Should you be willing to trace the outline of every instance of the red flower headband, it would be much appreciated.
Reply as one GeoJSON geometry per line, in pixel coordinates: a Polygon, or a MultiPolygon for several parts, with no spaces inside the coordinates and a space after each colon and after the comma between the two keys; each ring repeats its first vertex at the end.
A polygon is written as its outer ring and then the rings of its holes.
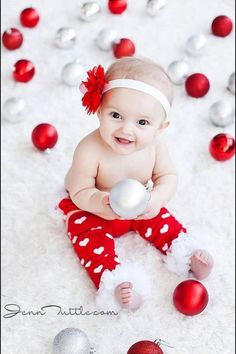
{"type": "Polygon", "coordinates": [[[81,90],[85,89],[84,95],[82,98],[82,103],[85,108],[86,106],[86,110],[88,114],[95,113],[100,105],[103,92],[104,85],[108,83],[105,79],[105,74],[104,69],[100,64],[98,67],[94,67],[93,69],[88,71],[87,74],[88,74],[87,81],[83,81],[81,85],[81,90]]]}

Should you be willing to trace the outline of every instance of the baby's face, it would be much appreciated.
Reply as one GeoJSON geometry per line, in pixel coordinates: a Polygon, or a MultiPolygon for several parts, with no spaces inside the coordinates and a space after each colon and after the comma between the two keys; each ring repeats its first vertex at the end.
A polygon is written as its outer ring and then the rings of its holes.
{"type": "Polygon", "coordinates": [[[141,150],[152,144],[156,136],[164,128],[165,113],[160,103],[151,96],[142,92],[131,89],[123,88],[116,88],[118,89],[113,89],[104,94],[101,106],[98,111],[98,115],[100,122],[100,134],[106,144],[115,152],[123,155],[127,155],[136,151],[141,150]]]}

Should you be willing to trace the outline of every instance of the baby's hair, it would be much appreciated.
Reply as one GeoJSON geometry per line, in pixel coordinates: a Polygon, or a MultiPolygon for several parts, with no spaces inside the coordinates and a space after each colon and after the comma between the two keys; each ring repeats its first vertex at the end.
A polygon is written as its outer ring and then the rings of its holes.
{"type": "Polygon", "coordinates": [[[173,86],[171,81],[169,77],[165,71],[160,65],[155,62],[151,60],[146,58],[128,57],[124,57],[111,64],[107,70],[105,76],[107,81],[118,79],[129,79],[138,80],[144,82],[153,86],[162,92],[166,96],[170,103],[172,103],[173,97],[173,86]]]}

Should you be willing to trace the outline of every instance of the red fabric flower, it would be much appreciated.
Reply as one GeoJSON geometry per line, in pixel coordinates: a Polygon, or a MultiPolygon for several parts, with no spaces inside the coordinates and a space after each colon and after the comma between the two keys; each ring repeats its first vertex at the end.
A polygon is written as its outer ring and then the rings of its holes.
{"type": "Polygon", "coordinates": [[[105,79],[105,77],[104,68],[100,65],[97,67],[95,67],[87,72],[88,76],[87,81],[83,81],[82,83],[83,84],[87,91],[82,98],[82,103],[84,107],[86,107],[87,112],[88,114],[95,113],[100,105],[101,102],[104,85],[108,83],[105,79]]]}

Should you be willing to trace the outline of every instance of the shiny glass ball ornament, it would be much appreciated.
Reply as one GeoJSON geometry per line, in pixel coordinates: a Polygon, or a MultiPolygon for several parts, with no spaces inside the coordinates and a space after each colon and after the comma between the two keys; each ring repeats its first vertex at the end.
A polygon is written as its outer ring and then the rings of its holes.
{"type": "Polygon", "coordinates": [[[2,110],[2,115],[3,119],[11,123],[16,123],[20,122],[23,118],[24,117],[23,115],[25,107],[25,102],[24,100],[20,98],[13,97],[8,99],[7,99],[4,104],[2,110]]]}
{"type": "Polygon", "coordinates": [[[76,33],[74,29],[69,27],[62,27],[64,28],[60,28],[56,33],[55,39],[55,43],[58,48],[64,49],[68,49],[72,47],[75,44],[76,40],[76,33]]]}
{"type": "Polygon", "coordinates": [[[135,53],[136,49],[134,44],[130,39],[124,38],[122,38],[120,39],[114,43],[113,43],[112,47],[114,56],[119,59],[120,58],[127,56],[133,56],[135,53]]]}
{"type": "Polygon", "coordinates": [[[112,45],[118,40],[118,35],[117,31],[111,28],[103,28],[98,34],[95,40],[96,45],[102,50],[104,51],[108,51],[112,49],[112,45]]]}
{"type": "Polygon", "coordinates": [[[173,302],[177,310],[182,313],[188,316],[194,316],[199,314],[206,308],[209,299],[207,290],[201,282],[197,281],[192,279],[181,282],[175,289],[173,295],[173,302]]]}
{"type": "Polygon", "coordinates": [[[89,340],[87,336],[84,332],[79,329],[75,328],[66,328],[58,333],[55,337],[53,343],[53,354],[90,354],[90,344],[89,340]]]}
{"type": "Polygon", "coordinates": [[[234,106],[230,103],[226,101],[221,100],[216,102],[210,107],[209,114],[210,119],[213,124],[220,127],[225,127],[233,123],[235,115],[235,111],[234,106]]]}
{"type": "Polygon", "coordinates": [[[79,85],[81,82],[82,76],[84,72],[84,68],[83,67],[79,62],[79,60],[76,60],[72,62],[65,65],[62,70],[62,79],[65,84],[69,86],[79,86],[79,85]]]}
{"type": "Polygon", "coordinates": [[[2,38],[2,42],[6,49],[7,48],[9,50],[14,50],[18,48],[22,45],[23,41],[23,36],[21,32],[17,29],[15,28],[9,28],[3,33],[2,38]]]}
{"type": "Polygon", "coordinates": [[[33,8],[27,8],[23,10],[20,15],[20,21],[22,25],[22,26],[26,27],[31,28],[35,27],[38,23],[40,18],[39,14],[37,10],[33,8]]]}
{"type": "Polygon", "coordinates": [[[235,95],[235,72],[231,74],[228,81],[228,87],[227,87],[230,92],[235,95]]]}
{"type": "Polygon", "coordinates": [[[35,73],[35,69],[34,65],[31,61],[24,59],[23,59],[16,62],[13,68],[13,72],[12,73],[15,80],[19,82],[23,82],[25,83],[29,81],[34,77],[35,73]]]}
{"type": "Polygon", "coordinates": [[[93,21],[98,17],[101,12],[101,8],[99,4],[96,2],[92,1],[88,1],[80,5],[79,12],[79,18],[84,21],[87,22],[93,21]]]}
{"type": "Polygon", "coordinates": [[[147,340],[142,340],[144,341],[140,341],[132,345],[132,347],[128,350],[127,354],[165,354],[158,343],[147,340]]]}
{"type": "Polygon", "coordinates": [[[127,8],[128,4],[127,5],[127,0],[108,0],[108,7],[111,13],[116,14],[114,15],[119,15],[123,13],[127,8]]]}
{"type": "Polygon", "coordinates": [[[197,56],[202,54],[206,46],[207,40],[206,36],[202,34],[197,34],[192,36],[187,40],[186,47],[186,53],[192,56],[197,56]]]}
{"type": "Polygon", "coordinates": [[[146,10],[149,15],[153,17],[155,17],[160,13],[160,9],[161,10],[166,6],[167,0],[148,0],[146,7],[146,10]]]}
{"type": "Polygon", "coordinates": [[[132,179],[125,179],[115,184],[111,190],[109,199],[111,207],[116,214],[123,218],[127,219],[131,219],[135,218],[140,215],[146,210],[150,197],[150,193],[146,190],[145,186],[136,180],[132,179]]]}
{"type": "Polygon", "coordinates": [[[219,161],[226,161],[232,158],[235,154],[235,141],[233,137],[231,135],[223,133],[220,133],[215,136],[211,141],[209,146],[209,150],[213,158],[219,161]]]}
{"type": "Polygon", "coordinates": [[[58,138],[58,134],[56,129],[53,125],[46,123],[41,123],[34,128],[31,135],[31,138],[34,145],[38,150],[42,150],[42,151],[53,148],[57,142],[58,138]]]}
{"type": "Polygon", "coordinates": [[[168,66],[167,71],[167,72],[171,79],[174,84],[179,85],[183,84],[188,76],[189,74],[189,66],[187,62],[182,60],[178,60],[173,62],[168,66]]]}
{"type": "Polygon", "coordinates": [[[212,31],[212,32],[215,36],[224,37],[228,36],[231,32],[233,28],[233,24],[231,19],[227,16],[222,15],[217,17],[213,20],[211,27],[212,31]]]}
{"type": "Polygon", "coordinates": [[[199,98],[205,96],[208,92],[210,88],[210,83],[208,79],[204,74],[200,73],[196,73],[191,75],[186,79],[185,84],[185,88],[188,95],[193,97],[195,98],[199,98]]]}

